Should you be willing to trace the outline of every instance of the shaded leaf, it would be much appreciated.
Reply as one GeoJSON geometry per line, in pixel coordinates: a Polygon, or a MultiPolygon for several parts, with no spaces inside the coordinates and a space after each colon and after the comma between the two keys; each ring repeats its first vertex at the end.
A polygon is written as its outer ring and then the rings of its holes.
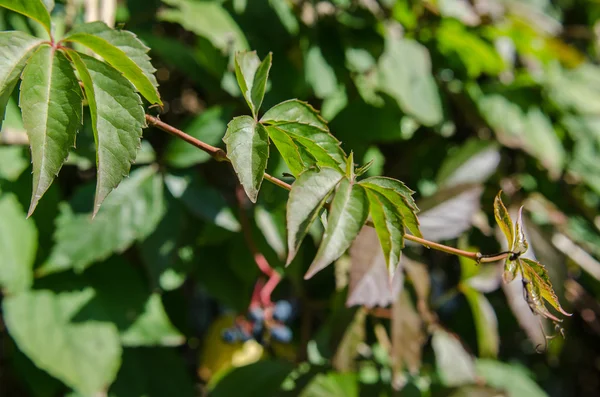
{"type": "Polygon", "coordinates": [[[33,190],[31,203],[28,215],[32,214],[41,198],[59,172],[69,153],[69,149],[74,146],[76,135],[81,126],[82,118],[82,93],[72,67],[62,51],[57,51],[46,45],[42,45],[28,60],[22,75],[21,91],[19,104],[22,110],[23,122],[28,135],[32,153],[33,171],[33,190]]]}
{"type": "Polygon", "coordinates": [[[348,249],[360,231],[368,216],[369,208],[368,199],[366,195],[366,191],[362,186],[353,183],[346,179],[342,179],[337,188],[331,204],[331,208],[327,223],[326,230],[316,255],[304,278],[308,279],[338,258],[348,249]]]}
{"type": "Polygon", "coordinates": [[[77,25],[62,41],[78,43],[89,48],[101,57],[131,82],[144,98],[152,104],[162,104],[157,88],[158,84],[154,75],[155,70],[151,63],[147,53],[149,49],[131,32],[111,29],[101,21],[77,25]]]}
{"type": "Polygon", "coordinates": [[[26,219],[21,205],[13,194],[0,193],[0,253],[0,286],[4,295],[12,295],[28,289],[31,285],[33,280],[33,267],[38,245],[36,225],[32,219],[26,219]]]}
{"type": "Polygon", "coordinates": [[[357,397],[359,396],[359,384],[356,374],[352,373],[340,373],[330,372],[326,374],[319,374],[315,376],[309,385],[304,389],[300,395],[302,397],[328,397],[332,396],[357,397]]]}
{"type": "Polygon", "coordinates": [[[269,53],[261,62],[255,51],[240,52],[235,55],[235,71],[238,84],[245,99],[252,112],[253,116],[257,118],[264,96],[268,79],[269,72],[272,62],[272,53],[269,53]]]}
{"type": "Polygon", "coordinates": [[[395,373],[400,373],[405,366],[412,375],[417,375],[421,366],[422,348],[426,341],[426,337],[423,327],[423,322],[419,314],[416,312],[408,292],[403,291],[392,307],[392,328],[391,332],[393,365],[395,373]]]}
{"type": "MultiPolygon", "coordinates": [[[[93,220],[90,213],[75,213],[71,207],[63,205],[57,220],[56,230],[54,238],[56,242],[47,261],[39,270],[43,275],[72,268],[76,271],[81,271],[97,261],[106,259],[114,253],[122,252],[137,240],[142,240],[152,232],[161,219],[164,213],[162,180],[153,167],[147,167],[136,170],[105,201],[103,208],[93,220]]],[[[84,189],[74,197],[73,202],[84,200],[88,197],[84,189]]]]}
{"type": "Polygon", "coordinates": [[[547,397],[547,393],[540,388],[532,379],[527,376],[525,369],[517,366],[488,359],[480,359],[476,361],[476,368],[477,374],[484,378],[487,384],[507,392],[510,397],[526,396],[533,397],[547,397]]]}
{"type": "Polygon", "coordinates": [[[455,151],[448,154],[439,169],[436,180],[439,185],[449,187],[462,184],[473,183],[481,183],[488,179],[496,170],[501,158],[497,143],[489,141],[484,141],[476,139],[471,139],[455,151]]]}
{"type": "Polygon", "coordinates": [[[248,365],[235,368],[229,372],[222,378],[218,382],[209,394],[214,397],[226,397],[238,395],[240,391],[240,386],[243,385],[244,395],[250,397],[261,397],[267,395],[276,395],[280,389],[281,385],[288,375],[294,368],[293,364],[286,361],[278,360],[264,360],[248,365]]]}
{"type": "Polygon", "coordinates": [[[31,291],[5,298],[3,302],[4,319],[10,334],[22,351],[39,367],[82,394],[89,395],[102,391],[115,379],[120,363],[121,349],[118,332],[114,324],[107,322],[92,321],[78,322],[74,321],[77,312],[93,298],[94,292],[90,287],[83,290],[66,292],[56,294],[47,290],[31,291]]]}
{"type": "Polygon", "coordinates": [[[226,143],[228,156],[231,161],[235,171],[246,193],[252,202],[256,202],[259,190],[262,183],[269,155],[269,147],[268,134],[265,128],[262,124],[258,123],[250,116],[240,116],[233,119],[228,125],[227,132],[222,140],[226,143]]]}
{"type": "Polygon", "coordinates": [[[384,307],[396,301],[403,286],[404,276],[399,266],[394,273],[394,280],[390,283],[385,257],[374,228],[364,226],[350,248],[350,254],[351,262],[349,287],[346,304],[347,306],[362,305],[368,308],[377,306],[384,307]]]}
{"type": "Polygon", "coordinates": [[[82,80],[86,94],[90,111],[97,150],[96,158],[97,172],[97,183],[93,214],[97,213],[102,203],[112,190],[116,188],[129,173],[132,164],[136,159],[138,150],[141,145],[142,129],[145,124],[145,114],[140,97],[135,91],[135,87],[115,69],[109,65],[84,54],[80,54],[69,50],[69,54],[82,80]]]}
{"type": "Polygon", "coordinates": [[[29,161],[24,152],[24,148],[16,146],[9,146],[5,147],[0,147],[0,180],[16,181],[19,177],[29,166],[29,161]]]}
{"type": "Polygon", "coordinates": [[[479,357],[484,357],[497,358],[499,347],[500,342],[497,317],[493,308],[485,296],[480,292],[466,285],[462,285],[461,290],[467,299],[473,315],[477,336],[479,357]]]}
{"type": "Polygon", "coordinates": [[[24,15],[42,24],[47,33],[51,36],[51,21],[49,12],[43,2],[39,0],[0,0],[0,7],[4,7],[24,15]]]}
{"type": "Polygon", "coordinates": [[[442,383],[447,386],[458,386],[475,383],[476,378],[475,365],[473,358],[464,348],[460,340],[455,336],[440,328],[433,333],[432,344],[436,359],[436,364],[438,375],[442,383]]]}
{"type": "Polygon", "coordinates": [[[340,341],[335,354],[332,360],[332,364],[336,371],[343,372],[350,372],[356,370],[356,357],[358,354],[358,347],[360,344],[365,342],[366,334],[366,320],[367,312],[363,307],[357,310],[353,320],[346,330],[340,341]]]}
{"type": "Polygon", "coordinates": [[[323,168],[319,170],[310,169],[301,174],[293,184],[287,204],[286,226],[288,239],[288,256],[286,264],[289,265],[297,253],[301,243],[308,231],[311,225],[317,217],[327,198],[343,176],[339,171],[329,168],[323,168]]]}
{"type": "MultiPolygon", "coordinates": [[[[18,31],[12,31],[10,32],[0,32],[0,48],[2,48],[3,54],[0,64],[0,130],[2,127],[2,123],[4,119],[7,106],[12,93],[16,86],[27,60],[31,55],[33,51],[43,40],[18,31]]],[[[0,2],[0,6],[4,2],[0,2]]]]}

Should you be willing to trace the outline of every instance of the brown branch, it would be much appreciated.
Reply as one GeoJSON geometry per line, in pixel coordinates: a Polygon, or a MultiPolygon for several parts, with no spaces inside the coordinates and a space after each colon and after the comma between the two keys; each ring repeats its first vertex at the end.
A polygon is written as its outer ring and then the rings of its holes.
{"type": "MultiPolygon", "coordinates": [[[[146,120],[148,124],[162,130],[187,142],[212,156],[216,160],[230,162],[225,151],[201,141],[170,125],[161,121],[157,118],[150,115],[146,115],[146,120]]],[[[418,237],[412,235],[406,234],[405,239],[415,242],[429,248],[464,257],[480,263],[487,263],[507,259],[513,252],[505,252],[493,255],[483,255],[479,252],[469,252],[441,244],[418,237]]],[[[264,178],[270,182],[289,191],[292,189],[291,185],[271,175],[265,173],[264,178]]],[[[263,260],[255,255],[255,260],[260,269],[268,276],[271,277],[271,272],[267,273],[261,268],[263,260]]],[[[372,222],[368,221],[367,225],[374,227],[372,222]]]]}

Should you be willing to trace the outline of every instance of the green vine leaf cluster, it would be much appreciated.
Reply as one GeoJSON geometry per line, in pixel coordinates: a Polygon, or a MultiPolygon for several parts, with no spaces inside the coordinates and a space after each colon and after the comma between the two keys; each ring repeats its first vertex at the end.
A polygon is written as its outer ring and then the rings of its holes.
{"type": "Polygon", "coordinates": [[[286,264],[290,265],[310,227],[325,207],[329,209],[324,235],[315,257],[304,278],[308,279],[340,257],[350,246],[370,216],[384,251],[390,282],[399,263],[404,242],[405,227],[415,236],[422,237],[416,213],[418,209],[412,197],[414,192],[401,182],[390,178],[373,177],[358,181],[358,177],[367,170],[367,166],[356,169],[352,153],[347,156],[341,148],[341,142],[330,133],[327,124],[311,106],[298,100],[289,100],[273,106],[259,119],[259,112],[265,93],[272,58],[270,54],[261,61],[255,52],[238,52],[235,58],[235,68],[237,80],[242,93],[251,111],[253,116],[238,116],[229,123],[224,139],[228,155],[243,187],[252,202],[256,202],[268,162],[270,140],[274,144],[296,179],[292,186],[287,206],[288,255],[286,264]]]}
{"type": "Polygon", "coordinates": [[[32,153],[33,171],[33,191],[28,215],[31,215],[61,169],[75,143],[77,134],[81,129],[84,97],[80,81],[90,110],[96,147],[96,164],[98,173],[94,211],[94,216],[108,195],[128,175],[140,145],[145,114],[140,94],[151,104],[162,105],[153,67],[147,54],[149,49],[131,32],[115,30],[100,22],[81,24],[69,32],[61,41],[55,42],[51,34],[50,15],[41,0],[25,1],[1,1],[0,5],[29,17],[41,23],[50,35],[50,42],[21,32],[0,32],[0,44],[6,51],[0,65],[0,119],[4,119],[5,109],[9,98],[20,77],[22,81],[19,102],[32,153]],[[102,61],[69,47],[76,42],[101,57],[102,61]]]}

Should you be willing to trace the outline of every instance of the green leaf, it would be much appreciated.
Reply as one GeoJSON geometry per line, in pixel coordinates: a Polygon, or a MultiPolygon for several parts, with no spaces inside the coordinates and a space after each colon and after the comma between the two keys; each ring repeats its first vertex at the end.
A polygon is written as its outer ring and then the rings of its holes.
{"type": "Polygon", "coordinates": [[[400,261],[401,255],[401,251],[404,246],[404,221],[394,205],[383,195],[375,190],[366,189],[369,202],[370,214],[385,256],[388,272],[389,282],[393,280],[395,270],[400,261]]]}
{"type": "Polygon", "coordinates": [[[89,48],[101,57],[130,81],[140,93],[145,98],[152,104],[162,104],[157,88],[158,84],[154,76],[154,69],[147,54],[149,49],[131,32],[111,29],[102,22],[91,22],[93,23],[82,24],[70,31],[63,41],[78,43],[89,48]]]}
{"type": "Polygon", "coordinates": [[[137,152],[141,145],[142,128],[145,124],[145,114],[140,97],[135,91],[135,87],[115,69],[109,65],[86,55],[69,50],[69,55],[73,61],[84,85],[90,111],[97,150],[96,159],[97,169],[97,183],[93,215],[97,213],[102,203],[112,190],[116,188],[129,173],[132,163],[136,160],[137,152]]]}
{"type": "Polygon", "coordinates": [[[238,52],[235,56],[235,72],[238,84],[245,99],[252,112],[253,116],[257,118],[264,96],[268,79],[269,72],[272,62],[272,53],[269,53],[261,62],[255,51],[238,52]]]}
{"type": "Polygon", "coordinates": [[[515,234],[514,239],[515,237],[514,247],[512,247],[512,251],[519,254],[523,254],[527,251],[529,246],[524,233],[522,221],[522,215],[523,205],[519,210],[517,220],[515,224],[515,228],[514,230],[515,234]]]}
{"type": "Polygon", "coordinates": [[[81,290],[56,293],[46,290],[29,291],[5,298],[3,304],[4,319],[9,332],[19,347],[37,366],[84,395],[91,395],[105,390],[114,379],[120,366],[121,349],[118,332],[114,324],[103,321],[76,321],[75,316],[94,297],[94,292],[90,287],[81,290]]]}
{"type": "Polygon", "coordinates": [[[402,182],[391,178],[383,177],[369,177],[358,183],[368,189],[374,190],[383,195],[395,206],[402,216],[405,225],[412,234],[418,237],[423,237],[419,228],[419,221],[416,214],[419,210],[412,196],[415,192],[410,189],[402,182]]]}
{"type": "Polygon", "coordinates": [[[483,378],[487,384],[507,392],[509,397],[518,397],[522,396],[535,397],[548,397],[547,393],[540,388],[532,379],[527,376],[527,370],[517,365],[503,363],[495,360],[487,359],[480,359],[476,361],[476,373],[483,378]]]}
{"type": "Polygon", "coordinates": [[[337,168],[345,171],[346,156],[340,146],[341,142],[331,134],[325,121],[321,118],[316,110],[306,103],[296,100],[289,100],[274,106],[266,112],[260,121],[271,126],[268,130],[274,137],[274,141],[287,163],[304,164],[306,168],[312,165],[310,161],[315,161],[318,166],[337,168]],[[282,133],[288,135],[290,139],[285,140],[281,137],[282,133]],[[294,152],[292,144],[296,146],[299,155],[294,152]],[[307,153],[309,157],[307,162],[307,153]]]}
{"type": "Polygon", "coordinates": [[[187,30],[192,32],[209,40],[213,45],[224,53],[229,53],[236,50],[245,50],[250,48],[243,32],[235,21],[220,3],[188,0],[164,0],[163,2],[176,8],[163,8],[158,15],[159,20],[177,23],[187,30]]]}
{"type": "Polygon", "coordinates": [[[519,258],[522,268],[524,283],[526,287],[528,295],[528,301],[533,310],[539,314],[555,321],[561,321],[546,309],[542,299],[549,303],[555,309],[564,315],[571,316],[571,314],[567,312],[562,308],[554,291],[546,269],[543,265],[536,261],[526,258],[519,258]]]}
{"type": "Polygon", "coordinates": [[[0,194],[0,253],[0,286],[5,295],[11,295],[27,289],[31,286],[33,279],[33,267],[38,245],[37,236],[37,230],[33,219],[25,219],[25,214],[15,195],[11,194],[0,194]]]}
{"type": "Polygon", "coordinates": [[[317,217],[321,209],[332,191],[342,178],[343,174],[338,170],[330,168],[324,168],[320,169],[310,169],[300,174],[292,186],[287,205],[287,213],[286,224],[288,239],[288,254],[286,265],[290,264],[298,252],[300,245],[307,233],[311,225],[317,217]]]}
{"type": "Polygon", "coordinates": [[[466,351],[461,342],[456,336],[440,328],[433,333],[432,346],[435,354],[437,371],[442,384],[451,387],[475,383],[476,377],[473,357],[466,351]]]}
{"type": "Polygon", "coordinates": [[[489,301],[482,293],[463,283],[460,288],[467,300],[472,312],[477,335],[478,349],[480,357],[484,357],[497,358],[500,341],[499,337],[498,322],[495,312],[489,301]]]}
{"type": "MultiPolygon", "coordinates": [[[[232,109],[228,107],[214,106],[205,110],[191,121],[183,129],[186,133],[211,145],[216,146],[220,144],[227,128],[227,124],[231,119],[232,109]]],[[[187,168],[194,165],[204,163],[208,161],[212,158],[209,154],[201,150],[180,139],[174,139],[169,142],[165,152],[165,160],[170,167],[181,168],[187,168]]]]}
{"type": "Polygon", "coordinates": [[[0,7],[4,7],[33,19],[43,25],[44,28],[51,38],[51,19],[48,11],[42,1],[38,0],[0,0],[0,7]]]}
{"type": "Polygon", "coordinates": [[[235,368],[220,379],[209,395],[213,397],[227,397],[239,395],[240,391],[240,384],[244,387],[243,395],[250,397],[260,397],[264,396],[277,395],[280,390],[281,385],[294,368],[293,364],[289,362],[280,360],[264,360],[248,365],[235,368]]]}
{"type": "Polygon", "coordinates": [[[24,153],[25,149],[24,147],[12,146],[7,146],[5,147],[0,147],[0,180],[16,181],[19,177],[29,166],[29,156],[24,153]]]}
{"type": "Polygon", "coordinates": [[[61,168],[68,156],[69,149],[74,146],[76,134],[81,127],[82,119],[82,93],[72,67],[70,63],[62,51],[53,50],[49,45],[42,45],[28,60],[22,75],[20,102],[23,118],[23,122],[28,135],[32,153],[33,171],[33,191],[31,203],[28,215],[32,214],[40,199],[49,187],[61,168]]]}
{"type": "Polygon", "coordinates": [[[289,135],[285,131],[273,126],[265,127],[270,139],[275,145],[294,177],[298,177],[303,171],[317,164],[317,161],[308,153],[304,147],[300,145],[289,135]]]}
{"type": "MultiPolygon", "coordinates": [[[[96,262],[107,258],[114,253],[124,252],[133,242],[142,240],[152,232],[163,216],[164,212],[162,179],[154,167],[145,167],[134,171],[106,200],[102,209],[92,221],[91,213],[76,213],[67,205],[63,205],[57,220],[56,230],[54,238],[56,242],[47,261],[38,271],[42,274],[54,273],[72,268],[78,273],[96,262]]],[[[74,197],[73,202],[87,201],[89,189],[82,191],[74,197]]]]}
{"type": "Polygon", "coordinates": [[[252,202],[256,202],[259,190],[262,183],[269,155],[269,148],[268,133],[263,125],[255,121],[251,116],[240,116],[233,119],[229,124],[223,140],[226,144],[227,150],[227,154],[246,193],[252,202]]]}
{"type": "Polygon", "coordinates": [[[0,130],[2,127],[2,123],[4,119],[8,102],[22,72],[27,60],[35,48],[41,44],[42,40],[19,31],[13,31],[9,32],[0,32],[0,47],[3,53],[0,63],[0,130]]]}
{"type": "Polygon", "coordinates": [[[337,78],[334,69],[326,60],[321,49],[318,45],[312,45],[306,52],[305,57],[306,81],[310,84],[313,89],[314,93],[317,98],[323,99],[328,97],[336,92],[338,84],[337,78]]]}
{"type": "Polygon", "coordinates": [[[515,243],[514,227],[508,211],[504,205],[502,201],[501,194],[501,190],[495,198],[494,203],[494,214],[496,221],[506,238],[507,240],[508,248],[511,252],[514,247],[515,243]]]}
{"type": "Polygon", "coordinates": [[[411,39],[392,39],[393,35],[388,35],[384,52],[379,61],[380,79],[380,89],[393,97],[404,112],[415,117],[422,125],[431,126],[440,123],[443,119],[442,105],[437,87],[431,69],[431,62],[428,51],[424,46],[411,39]]]}
{"type": "Polygon", "coordinates": [[[331,208],[327,223],[326,230],[316,255],[304,278],[308,279],[338,258],[348,249],[360,231],[366,221],[369,211],[369,203],[365,189],[360,184],[355,184],[344,178],[339,184],[331,204],[331,208]]]}
{"type": "Polygon", "coordinates": [[[299,396],[304,397],[328,397],[332,396],[357,397],[359,396],[359,382],[355,373],[340,373],[330,372],[326,374],[318,374],[302,392],[299,396]]]}

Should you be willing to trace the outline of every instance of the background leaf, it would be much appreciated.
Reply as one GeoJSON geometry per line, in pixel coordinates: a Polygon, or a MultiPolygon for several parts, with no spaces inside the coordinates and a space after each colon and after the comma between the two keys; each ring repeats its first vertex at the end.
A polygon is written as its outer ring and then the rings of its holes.
{"type": "Polygon", "coordinates": [[[0,0],[0,6],[1,6],[24,15],[42,24],[44,28],[49,35],[51,34],[51,21],[49,13],[44,4],[44,3],[39,0],[0,0]]]}

